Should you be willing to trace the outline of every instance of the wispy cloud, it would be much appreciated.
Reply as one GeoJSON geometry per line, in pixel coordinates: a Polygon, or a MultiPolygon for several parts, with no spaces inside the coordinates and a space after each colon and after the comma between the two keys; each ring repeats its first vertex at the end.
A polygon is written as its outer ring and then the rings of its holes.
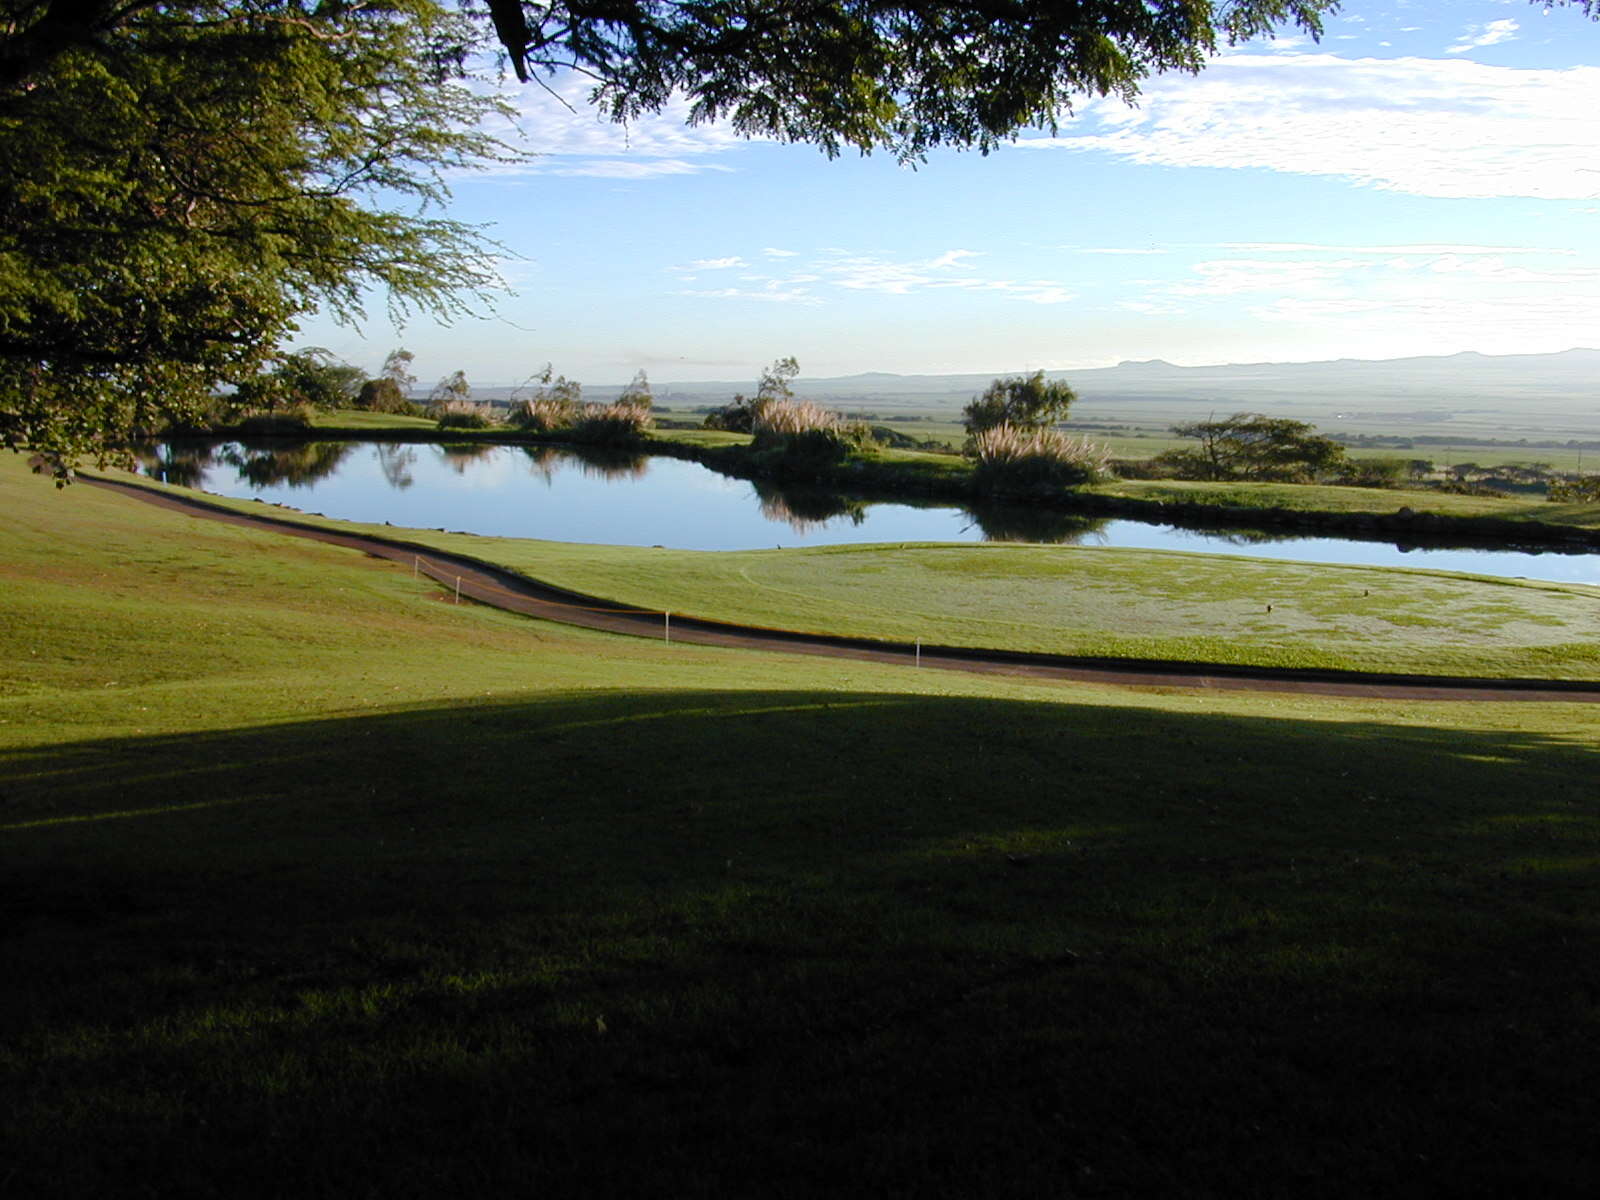
{"type": "Polygon", "coordinates": [[[491,167],[490,173],[501,176],[532,175],[584,176],[631,180],[733,170],[710,160],[748,144],[750,140],[721,124],[690,125],[688,103],[676,99],[659,114],[646,116],[624,125],[605,120],[589,102],[590,85],[575,76],[555,79],[548,88],[507,83],[499,91],[513,109],[512,119],[492,121],[489,131],[528,158],[491,167]]]}
{"type": "Polygon", "coordinates": [[[1469,25],[1458,43],[1448,48],[1447,54],[1463,54],[1473,49],[1494,45],[1515,39],[1519,27],[1518,22],[1512,19],[1494,20],[1482,25],[1469,25]]]}
{"type": "Polygon", "coordinates": [[[1600,66],[1557,70],[1519,70],[1458,59],[1343,59],[1336,56],[1235,54],[1221,57],[1198,79],[1164,77],[1150,83],[1137,110],[1101,100],[1089,104],[1063,137],[1023,139],[1018,146],[1036,151],[1096,152],[1143,164],[1272,170],[1285,173],[1342,177],[1358,185],[1428,196],[1454,198],[1529,197],[1568,199],[1600,199],[1600,122],[1593,117],[1593,97],[1600,92],[1600,66]]]}
{"type": "Polygon", "coordinates": [[[1592,339],[1592,313],[1600,310],[1600,267],[1571,264],[1572,252],[1564,248],[1415,244],[1339,246],[1306,243],[1222,244],[1213,256],[1193,263],[1184,278],[1147,282],[1142,294],[1119,302],[1117,307],[1144,315],[1240,320],[1315,330],[1317,336],[1367,354],[1418,345],[1473,346],[1487,352],[1508,352],[1529,346],[1558,349],[1592,339]]]}
{"type": "Polygon", "coordinates": [[[766,272],[738,257],[701,260],[675,270],[694,271],[736,266],[749,269],[739,276],[737,287],[685,288],[677,294],[698,298],[823,303],[831,293],[871,293],[887,296],[903,296],[951,290],[991,294],[1036,304],[1059,304],[1075,299],[1075,292],[1058,279],[1018,279],[981,273],[973,260],[983,257],[976,251],[953,248],[925,258],[898,259],[830,247],[810,256],[788,251],[776,257],[785,264],[796,258],[790,270],[766,272]]]}

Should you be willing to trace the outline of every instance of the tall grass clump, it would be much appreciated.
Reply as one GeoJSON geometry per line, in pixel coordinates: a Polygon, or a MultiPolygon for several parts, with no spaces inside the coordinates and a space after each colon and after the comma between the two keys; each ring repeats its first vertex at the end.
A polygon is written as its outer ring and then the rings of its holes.
{"type": "Polygon", "coordinates": [[[820,463],[839,461],[872,445],[873,441],[870,430],[864,423],[845,421],[839,414],[808,401],[780,399],[758,405],[753,414],[751,428],[754,449],[782,456],[786,459],[820,463]]]}
{"type": "Polygon", "coordinates": [[[974,487],[980,492],[1009,495],[1041,495],[1102,480],[1108,475],[1109,453],[1106,447],[1083,438],[1072,438],[1050,428],[1022,428],[1004,423],[977,431],[971,439],[971,452],[976,461],[973,476],[974,487]]]}
{"type": "Polygon", "coordinates": [[[561,432],[570,429],[581,416],[582,406],[575,401],[564,397],[533,397],[519,402],[512,406],[508,418],[511,424],[517,428],[528,432],[546,434],[561,432]]]}
{"type": "Polygon", "coordinates": [[[433,416],[439,429],[481,430],[490,428],[494,423],[484,407],[468,400],[452,400],[430,405],[429,415],[433,416]]]}
{"type": "Polygon", "coordinates": [[[585,405],[577,415],[568,432],[573,441],[590,445],[615,446],[638,442],[653,426],[653,417],[649,409],[630,402],[619,402],[608,405],[585,405]]]}

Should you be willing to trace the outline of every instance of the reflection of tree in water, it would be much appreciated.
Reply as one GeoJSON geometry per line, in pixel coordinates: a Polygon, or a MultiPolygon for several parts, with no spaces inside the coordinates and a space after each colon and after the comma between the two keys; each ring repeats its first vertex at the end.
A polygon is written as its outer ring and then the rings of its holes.
{"type": "Polygon", "coordinates": [[[1106,519],[1085,517],[1038,506],[997,504],[974,504],[964,510],[983,535],[984,540],[994,542],[1020,542],[1050,544],[1077,544],[1089,537],[1103,532],[1108,523],[1106,519]]]}
{"type": "Polygon", "coordinates": [[[547,445],[526,445],[521,448],[529,460],[530,474],[543,479],[547,486],[552,485],[555,475],[565,456],[561,450],[547,445]]]}
{"type": "Polygon", "coordinates": [[[142,446],[135,451],[141,473],[155,480],[179,486],[198,488],[203,484],[206,470],[216,463],[215,445],[208,443],[169,443],[151,446],[142,446]]]}
{"type": "Polygon", "coordinates": [[[437,446],[436,450],[441,461],[448,466],[459,476],[464,475],[469,467],[490,457],[497,447],[491,444],[481,443],[453,443],[437,446]]]}
{"type": "Polygon", "coordinates": [[[240,479],[257,488],[283,484],[292,488],[307,487],[333,474],[354,448],[353,442],[332,443],[325,442],[264,446],[247,444],[230,444],[219,451],[218,458],[237,469],[240,479]]]}
{"type": "Polygon", "coordinates": [[[583,475],[607,481],[619,481],[644,478],[648,473],[648,456],[631,450],[611,447],[568,445],[529,445],[521,447],[529,459],[530,472],[550,484],[559,468],[574,463],[583,475]]]}
{"type": "Polygon", "coordinates": [[[797,486],[780,486],[767,481],[752,481],[760,504],[760,511],[768,520],[785,522],[798,534],[805,535],[822,528],[841,517],[848,517],[853,525],[861,525],[866,518],[866,505],[864,501],[822,488],[797,486]]]}
{"type": "Polygon", "coordinates": [[[1306,531],[1278,532],[1255,529],[1244,529],[1229,527],[1213,527],[1190,529],[1183,527],[1172,527],[1179,533],[1193,533],[1208,540],[1230,545],[1243,546],[1266,545],[1303,539],[1310,536],[1306,531]]]}
{"type": "Polygon", "coordinates": [[[413,447],[383,443],[378,443],[375,447],[381,471],[391,487],[397,490],[404,490],[410,488],[414,482],[410,469],[415,464],[416,454],[413,447]]]}

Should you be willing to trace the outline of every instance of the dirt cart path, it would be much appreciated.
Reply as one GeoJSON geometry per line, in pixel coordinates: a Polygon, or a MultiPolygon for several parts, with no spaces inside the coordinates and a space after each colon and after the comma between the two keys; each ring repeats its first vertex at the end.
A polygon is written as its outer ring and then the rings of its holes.
{"type": "Polygon", "coordinates": [[[1505,680],[1286,669],[1140,660],[1101,660],[1061,655],[906,644],[760,628],[654,611],[620,608],[601,599],[560,589],[475,559],[398,539],[319,528],[283,518],[242,513],[215,503],[104,478],[80,476],[80,483],[103,488],[164,508],[227,523],[301,537],[409,565],[464,598],[532,617],[609,632],[709,646],[841,657],[864,661],[1040,679],[1134,686],[1270,691],[1382,699],[1600,702],[1600,683],[1533,680],[1505,680]]]}

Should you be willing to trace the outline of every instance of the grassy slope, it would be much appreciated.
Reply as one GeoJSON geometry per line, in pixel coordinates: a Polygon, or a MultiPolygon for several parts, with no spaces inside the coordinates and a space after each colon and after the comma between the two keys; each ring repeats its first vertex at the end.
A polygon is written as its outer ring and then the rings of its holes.
{"type": "Polygon", "coordinates": [[[1,796],[7,970],[0,997],[5,1186],[18,1195],[838,1195],[1278,1195],[1592,1194],[1600,1167],[1591,1068],[1600,1038],[1600,904],[1599,712],[1570,705],[1413,705],[1055,687],[605,639],[448,604],[401,568],[153,511],[83,488],[60,496],[22,476],[0,458],[1,796]]]}
{"type": "MultiPolygon", "coordinates": [[[[1319,565],[1099,547],[1038,547],[1007,544],[852,546],[780,551],[700,552],[542,542],[353,525],[472,555],[550,582],[630,606],[774,627],[948,645],[1207,662],[1530,678],[1600,679],[1600,588],[1465,576],[1440,572],[1319,565]]],[[[258,503],[218,501],[259,514],[258,503]]],[[[342,524],[306,516],[308,524],[342,524]]]]}

